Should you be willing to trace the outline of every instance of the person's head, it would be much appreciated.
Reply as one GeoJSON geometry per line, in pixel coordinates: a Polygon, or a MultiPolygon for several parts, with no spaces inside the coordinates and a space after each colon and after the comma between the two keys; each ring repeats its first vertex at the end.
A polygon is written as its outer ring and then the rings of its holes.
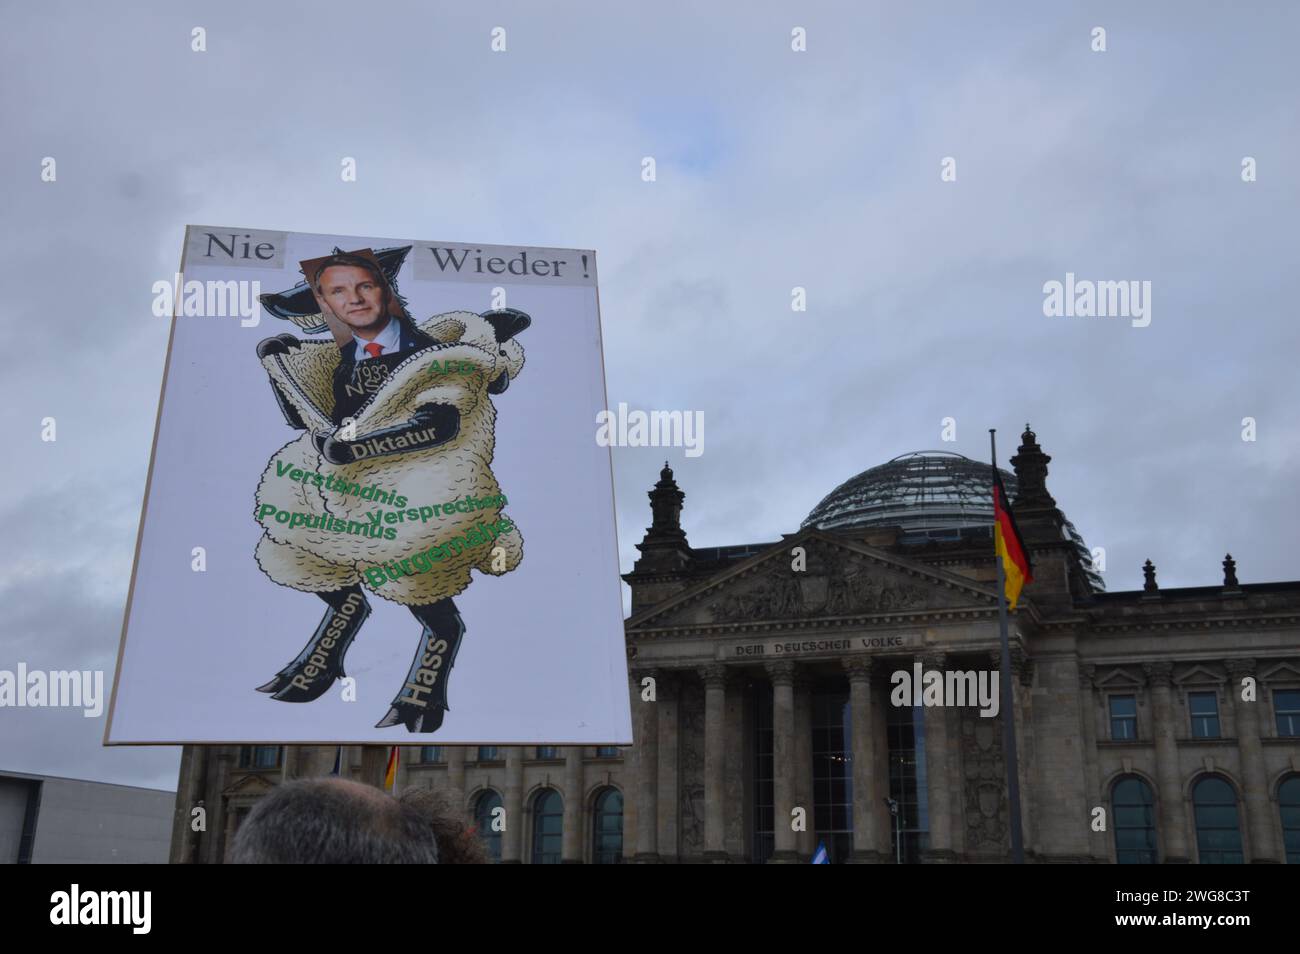
{"type": "Polygon", "coordinates": [[[401,803],[418,811],[430,826],[436,838],[440,853],[439,861],[443,864],[489,864],[488,853],[482,841],[475,832],[466,822],[464,816],[443,793],[428,789],[411,789],[401,795],[401,803]]]}
{"type": "Polygon", "coordinates": [[[318,302],[326,307],[358,337],[370,339],[383,330],[389,319],[392,294],[387,278],[377,264],[366,256],[344,253],[333,255],[318,266],[311,283],[318,302]]]}
{"type": "Polygon", "coordinates": [[[237,831],[230,854],[231,863],[293,864],[298,863],[335,864],[362,863],[384,864],[401,863],[428,864],[439,862],[438,840],[426,816],[414,806],[404,804],[377,789],[338,777],[285,781],[257,803],[237,831]]]}

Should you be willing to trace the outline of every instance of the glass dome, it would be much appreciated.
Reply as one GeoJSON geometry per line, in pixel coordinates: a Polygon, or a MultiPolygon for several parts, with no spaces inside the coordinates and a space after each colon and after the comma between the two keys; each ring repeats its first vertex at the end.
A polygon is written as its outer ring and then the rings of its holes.
{"type": "MultiPolygon", "coordinates": [[[[847,530],[883,526],[900,526],[908,536],[942,537],[965,527],[992,527],[993,513],[989,465],[949,451],[922,451],[905,454],[863,472],[838,486],[814,507],[801,526],[830,530],[847,530]]],[[[1105,590],[1101,576],[1092,569],[1091,554],[1079,532],[1067,520],[1064,533],[1075,545],[1094,591],[1105,590]]],[[[1009,497],[1014,502],[1019,485],[1015,474],[998,468],[1009,497]]]]}

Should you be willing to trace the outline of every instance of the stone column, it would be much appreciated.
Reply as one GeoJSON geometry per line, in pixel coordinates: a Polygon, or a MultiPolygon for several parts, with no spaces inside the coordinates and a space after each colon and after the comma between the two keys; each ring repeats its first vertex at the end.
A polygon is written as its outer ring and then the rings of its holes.
{"type": "Polygon", "coordinates": [[[350,746],[327,746],[315,749],[315,756],[308,768],[312,777],[322,777],[331,775],[334,770],[335,761],[337,755],[339,766],[339,778],[350,778],[350,746]]]}
{"type": "Polygon", "coordinates": [[[360,781],[364,784],[383,790],[385,782],[391,747],[380,745],[365,745],[362,749],[362,760],[360,781]]]}
{"type": "Polygon", "coordinates": [[[884,796],[877,781],[874,769],[875,755],[871,684],[873,661],[870,657],[852,657],[843,661],[850,682],[852,813],[853,835],[853,847],[850,863],[877,863],[882,860],[877,837],[877,809],[884,796]]]}
{"type": "Polygon", "coordinates": [[[1280,855],[1274,823],[1275,814],[1272,809],[1268,793],[1268,782],[1260,738],[1258,710],[1264,695],[1256,677],[1256,659],[1231,659],[1224,662],[1231,680],[1227,688],[1233,701],[1241,765],[1241,777],[1246,808],[1246,818],[1248,829],[1248,860],[1253,863],[1279,863],[1280,855]],[[1247,701],[1242,698],[1242,680],[1248,677],[1256,678],[1257,701],[1247,701]]]}
{"type": "Polygon", "coordinates": [[[332,768],[332,760],[334,749],[320,746],[285,746],[285,766],[284,779],[312,778],[327,774],[332,768]],[[321,769],[323,754],[328,751],[330,760],[329,764],[321,769]]]}
{"type": "Polygon", "coordinates": [[[466,749],[461,746],[448,746],[443,748],[446,754],[447,764],[446,776],[448,794],[456,811],[467,817],[470,811],[466,803],[465,767],[466,759],[466,749]]]}
{"type": "Polygon", "coordinates": [[[208,832],[201,845],[203,863],[216,864],[224,862],[227,805],[222,794],[230,784],[232,767],[239,750],[239,746],[219,746],[209,750],[209,766],[206,799],[208,832]]]}
{"type": "MultiPolygon", "coordinates": [[[[1013,707],[1020,793],[1023,844],[1027,862],[1031,853],[1040,854],[1042,846],[1036,842],[1036,816],[1033,808],[1039,793],[1031,783],[1035,759],[1035,741],[1032,736],[1032,714],[1029,703],[1033,674],[1032,663],[1019,645],[1012,645],[1010,655],[1013,707]]],[[[1000,669],[1000,650],[994,668],[1000,669]]]]}
{"type": "Polygon", "coordinates": [[[1155,740],[1157,781],[1159,788],[1159,826],[1164,846],[1164,863],[1187,863],[1190,859],[1188,848],[1186,817],[1182,788],[1176,739],[1176,724],[1172,695],[1172,663],[1161,661],[1142,664],[1149,682],[1152,699],[1153,723],[1155,740]]]}
{"type": "Polygon", "coordinates": [[[875,832],[881,862],[894,863],[897,858],[894,843],[894,818],[888,808],[887,799],[893,797],[891,778],[892,770],[889,725],[892,703],[890,698],[891,692],[887,674],[910,664],[910,658],[876,657],[874,679],[876,684],[871,694],[870,729],[874,751],[873,761],[877,804],[870,807],[874,810],[875,832]]]}
{"type": "Polygon", "coordinates": [[[196,745],[184,745],[182,751],[176,798],[173,807],[173,823],[169,853],[169,864],[191,864],[194,848],[200,834],[193,830],[193,810],[203,798],[201,784],[205,747],[196,745]]]}
{"type": "Polygon", "coordinates": [[[795,806],[795,718],[793,685],[795,666],[790,660],[768,662],[766,666],[773,688],[774,837],[774,854],[770,860],[774,863],[793,863],[798,861],[795,834],[791,828],[792,810],[795,806]]]}
{"type": "Polygon", "coordinates": [[[570,746],[565,748],[565,777],[564,810],[561,859],[562,863],[582,863],[583,856],[584,787],[583,774],[583,746],[570,746]]]}
{"type": "Polygon", "coordinates": [[[523,845],[523,832],[525,825],[523,805],[523,770],[524,750],[518,746],[511,746],[505,748],[506,758],[505,800],[506,825],[502,840],[501,864],[515,864],[522,863],[523,845]]]}
{"type": "Polygon", "coordinates": [[[815,818],[813,784],[812,732],[812,680],[805,674],[797,673],[793,684],[795,719],[794,754],[794,772],[795,805],[804,809],[804,830],[796,833],[796,848],[802,861],[811,859],[816,847],[815,818]]]}
{"type": "Polygon", "coordinates": [[[657,842],[660,858],[666,861],[675,860],[679,852],[679,814],[681,801],[679,743],[680,676],[670,671],[660,670],[658,684],[658,831],[657,842]]]}
{"type": "MultiPolygon", "coordinates": [[[[1030,862],[1035,849],[1032,830],[1033,813],[1032,808],[1033,793],[1030,785],[1032,753],[1032,740],[1027,738],[1026,727],[1030,722],[1026,709],[1026,700],[1032,680],[1032,667],[1020,645],[1012,644],[1010,648],[1010,667],[1012,712],[999,711],[997,729],[999,745],[1003,740],[1001,719],[1014,718],[1014,726],[1020,796],[1022,841],[1026,861],[1030,862]]],[[[999,673],[999,704],[1001,704],[1001,650],[992,650],[989,654],[991,670],[999,673]]],[[[1010,831],[1007,832],[1006,849],[1010,857],[1010,831]]],[[[1005,769],[1001,782],[1006,784],[1005,769]]],[[[1008,754],[1003,751],[1004,766],[1008,754]]],[[[1004,788],[1004,797],[1010,796],[1004,788]]]]}
{"type": "Polygon", "coordinates": [[[726,862],[728,857],[724,844],[725,806],[725,734],[727,669],[723,664],[705,666],[701,671],[705,687],[704,755],[705,859],[711,862],[726,862]]]}
{"type": "Polygon", "coordinates": [[[219,857],[222,864],[227,863],[233,844],[234,836],[238,826],[238,820],[234,812],[234,807],[228,803],[223,806],[223,821],[219,852],[219,857]]]}
{"type": "Polygon", "coordinates": [[[750,703],[747,692],[740,691],[736,682],[730,682],[726,696],[725,710],[724,803],[723,819],[724,831],[724,849],[731,859],[744,859],[751,854],[754,843],[747,822],[747,807],[752,807],[754,783],[751,746],[749,745],[750,703]]]}
{"type": "MultiPolygon", "coordinates": [[[[927,799],[929,822],[929,847],[925,854],[926,863],[950,863],[956,860],[952,847],[951,810],[951,785],[948,768],[949,734],[947,724],[948,709],[945,705],[923,707],[925,734],[925,752],[927,779],[927,799]]],[[[932,670],[944,673],[948,657],[942,653],[928,653],[920,657],[923,673],[932,670]]]]}
{"type": "MultiPolygon", "coordinates": [[[[1090,817],[1093,807],[1108,805],[1108,800],[1100,790],[1100,773],[1097,748],[1097,728],[1094,691],[1095,665],[1080,663],[1078,667],[1079,701],[1081,716],[1082,760],[1084,769],[1085,805],[1090,817]]],[[[1094,831],[1089,823],[1089,852],[1094,859],[1109,859],[1108,832],[1094,831]]]]}
{"type": "Polygon", "coordinates": [[[621,748],[622,762],[621,780],[624,799],[622,853],[623,863],[632,863],[636,853],[638,824],[638,782],[640,775],[639,760],[639,747],[636,743],[638,732],[640,691],[632,665],[632,651],[629,647],[628,664],[629,681],[628,685],[630,718],[634,736],[632,744],[621,748]]]}
{"type": "Polygon", "coordinates": [[[657,670],[633,670],[632,682],[634,725],[634,743],[637,754],[637,777],[636,781],[637,803],[636,850],[633,861],[646,863],[659,862],[658,846],[658,708],[657,695],[659,674],[657,670]],[[652,701],[645,701],[642,680],[646,678],[655,679],[656,694],[652,701]]]}

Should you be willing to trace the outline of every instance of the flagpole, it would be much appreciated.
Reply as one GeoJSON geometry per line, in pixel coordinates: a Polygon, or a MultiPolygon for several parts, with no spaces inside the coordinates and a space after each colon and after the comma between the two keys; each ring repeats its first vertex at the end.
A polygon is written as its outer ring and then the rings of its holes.
{"type": "MultiPolygon", "coordinates": [[[[1024,864],[1023,842],[1012,682],[1011,675],[1005,576],[1001,555],[995,559],[997,579],[1000,637],[1000,703],[1003,720],[1003,744],[1007,775],[1012,864],[1024,864]]],[[[995,429],[989,429],[990,434],[992,467],[996,475],[996,454],[995,429]]],[[[993,493],[997,494],[995,480],[993,493]]],[[[1004,501],[1004,505],[1009,507],[1009,501],[1004,501]]]]}

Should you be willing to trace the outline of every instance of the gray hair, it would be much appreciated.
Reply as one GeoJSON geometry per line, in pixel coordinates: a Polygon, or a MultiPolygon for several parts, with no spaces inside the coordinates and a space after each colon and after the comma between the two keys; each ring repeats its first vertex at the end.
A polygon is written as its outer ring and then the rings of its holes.
{"type": "Polygon", "coordinates": [[[403,804],[382,792],[356,782],[335,778],[285,781],[258,802],[236,832],[229,859],[232,863],[311,864],[430,864],[438,862],[438,845],[427,817],[413,806],[403,804]]]}

